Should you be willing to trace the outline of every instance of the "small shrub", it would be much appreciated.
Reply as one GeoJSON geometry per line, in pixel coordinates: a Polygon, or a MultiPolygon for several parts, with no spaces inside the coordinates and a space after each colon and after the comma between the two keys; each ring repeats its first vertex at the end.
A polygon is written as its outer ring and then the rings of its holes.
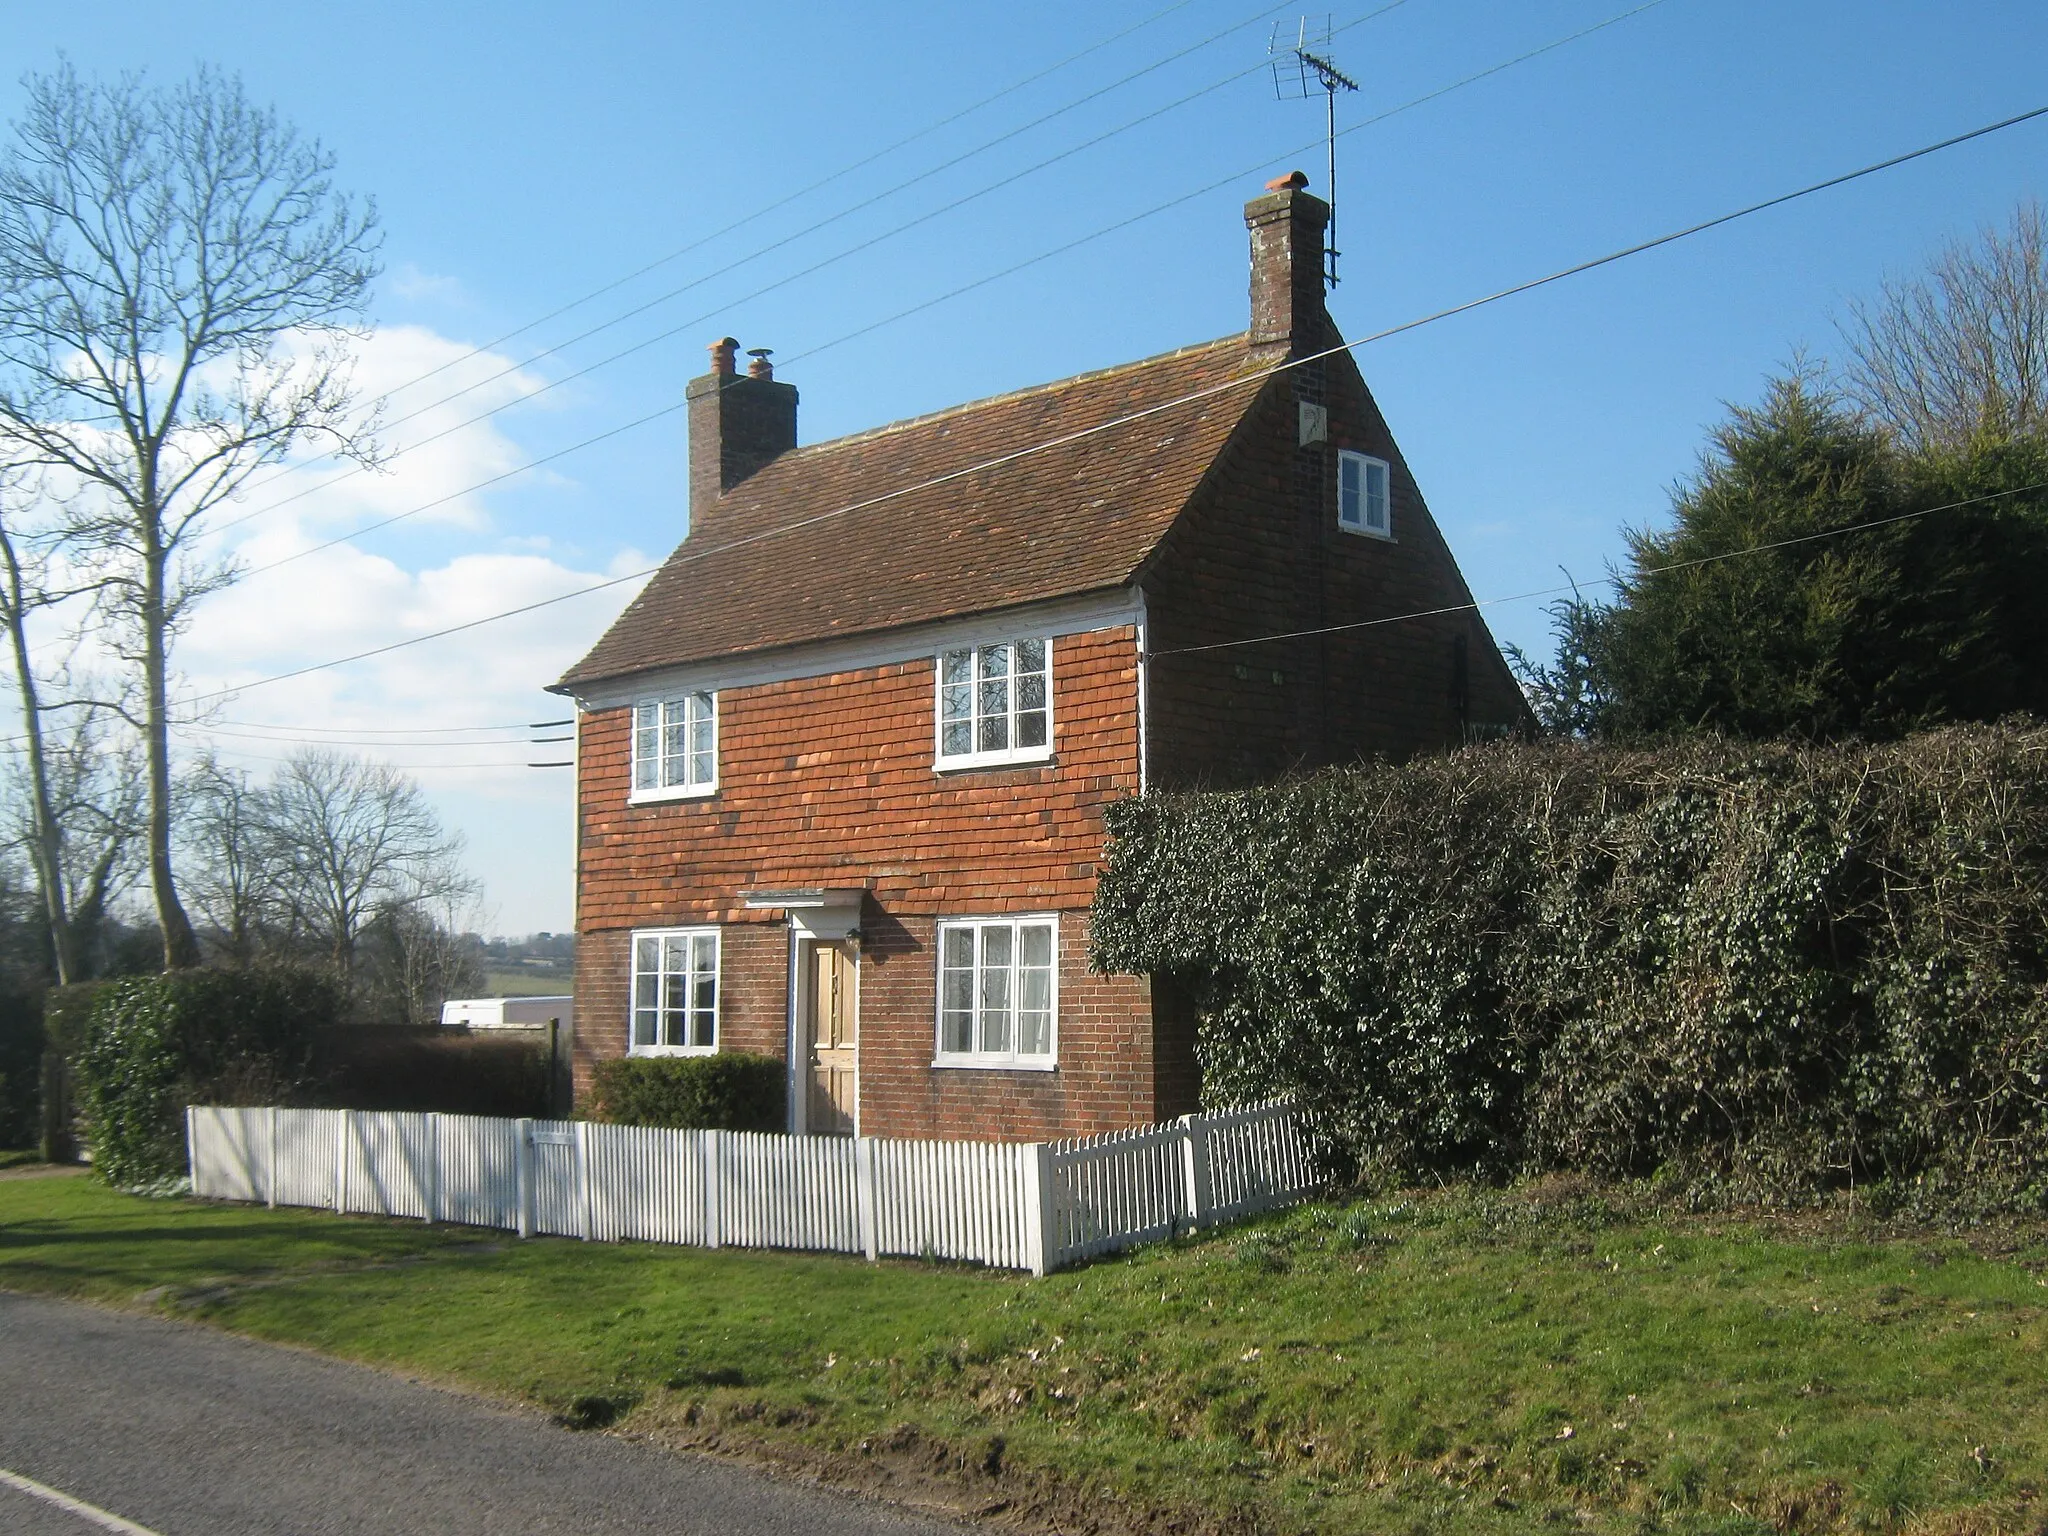
{"type": "Polygon", "coordinates": [[[192,970],[109,981],[98,991],[74,1057],[79,1097],[89,1127],[96,1172],[121,1188],[146,1185],[179,1175],[185,1165],[183,1107],[192,1102],[273,1103],[290,1100],[306,1078],[315,1033],[332,1023],[340,1005],[340,990],[327,974],[297,968],[269,967],[245,970],[192,970]]]}
{"type": "Polygon", "coordinates": [[[592,1118],[618,1124],[674,1128],[780,1132],[786,1125],[786,1065],[777,1058],[737,1052],[698,1057],[626,1057],[601,1063],[595,1073],[590,1108],[592,1118]]]}

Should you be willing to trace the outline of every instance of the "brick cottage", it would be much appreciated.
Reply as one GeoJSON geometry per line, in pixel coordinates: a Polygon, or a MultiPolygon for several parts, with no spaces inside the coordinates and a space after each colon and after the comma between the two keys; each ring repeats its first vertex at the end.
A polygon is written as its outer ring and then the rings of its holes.
{"type": "Polygon", "coordinates": [[[593,649],[555,687],[578,704],[576,1074],[581,1099],[596,1061],[626,1053],[764,1052],[790,1062],[792,1132],[1044,1140],[1154,1122],[1194,1109],[1199,1087],[1191,1018],[1145,978],[1090,972],[1088,927],[1107,802],[1149,789],[1250,784],[1316,765],[1441,749],[1523,723],[1522,700],[1349,353],[1283,367],[1338,343],[1321,276],[1327,210],[1296,173],[1244,208],[1251,235],[1251,325],[1244,334],[800,448],[795,393],[759,355],[742,375],[729,338],[689,390],[689,536],[593,649]]]}

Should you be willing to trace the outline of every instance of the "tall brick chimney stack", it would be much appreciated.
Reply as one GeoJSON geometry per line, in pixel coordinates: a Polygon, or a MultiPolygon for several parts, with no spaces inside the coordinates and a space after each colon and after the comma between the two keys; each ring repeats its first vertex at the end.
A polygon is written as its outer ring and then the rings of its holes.
{"type": "Polygon", "coordinates": [[[1298,170],[1268,183],[1267,194],[1244,205],[1244,217],[1250,233],[1251,257],[1250,299],[1251,309],[1250,342],[1256,346],[1285,347],[1290,356],[1316,351],[1330,344],[1335,332],[1325,308],[1324,253],[1330,206],[1306,191],[1307,175],[1298,170]]]}
{"type": "Polygon", "coordinates": [[[745,376],[737,372],[738,341],[728,336],[710,345],[711,370],[687,386],[689,510],[692,522],[715,506],[723,494],[796,445],[797,389],[774,379],[766,361],[766,349],[759,349],[745,376]]]}

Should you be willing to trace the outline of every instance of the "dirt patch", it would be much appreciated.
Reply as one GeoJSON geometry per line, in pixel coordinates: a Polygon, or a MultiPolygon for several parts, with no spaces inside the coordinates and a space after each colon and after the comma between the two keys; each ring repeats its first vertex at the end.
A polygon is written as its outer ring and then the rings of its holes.
{"type": "Polygon", "coordinates": [[[907,1424],[840,1447],[816,1446],[789,1433],[807,1427],[800,1411],[761,1404],[724,1404],[714,1411],[685,1396],[670,1394],[642,1404],[615,1432],[674,1450],[721,1456],[771,1472],[931,1514],[1006,1530],[1074,1536],[1257,1536],[1267,1527],[1247,1513],[1214,1511],[1191,1506],[1149,1507],[1108,1495],[1046,1469],[1021,1467],[1008,1458],[1003,1437],[989,1434],[954,1444],[907,1424]]]}
{"type": "Polygon", "coordinates": [[[70,1164],[34,1163],[0,1170],[0,1181],[42,1178],[82,1176],[90,1170],[84,1164],[70,1164]]]}

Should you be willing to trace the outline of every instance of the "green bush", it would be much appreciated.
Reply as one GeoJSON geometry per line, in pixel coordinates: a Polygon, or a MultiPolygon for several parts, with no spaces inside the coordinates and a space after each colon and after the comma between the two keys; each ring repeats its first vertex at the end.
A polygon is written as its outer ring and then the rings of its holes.
{"type": "Polygon", "coordinates": [[[309,1097],[322,1106],[373,1110],[422,1111],[512,1117],[545,1117],[549,1111],[549,1050],[545,1031],[452,1031],[434,1027],[352,1026],[321,1034],[312,1055],[316,1082],[309,1097]]]}
{"type": "Polygon", "coordinates": [[[184,1168],[183,1108],[189,1103],[289,1103],[307,1077],[315,1034],[332,1025],[340,1007],[340,989],[327,973],[297,968],[264,967],[244,970],[200,969],[109,981],[98,991],[73,1061],[97,1173],[119,1187],[143,1185],[178,1175],[184,1168]]]}
{"type": "Polygon", "coordinates": [[[733,1052],[691,1057],[626,1057],[603,1062],[596,1068],[590,1108],[592,1118],[613,1123],[659,1127],[781,1132],[786,1128],[786,1064],[777,1058],[733,1052]]]}
{"type": "Polygon", "coordinates": [[[1663,1174],[1747,1197],[1806,1198],[1837,1184],[1879,1181],[1979,1203],[2040,1207],[2048,1198],[2048,729],[1961,727],[1878,747],[1743,746],[1709,739],[1632,753],[1567,745],[1506,745],[1236,793],[1152,796],[1111,807],[1111,842],[1094,914],[1095,963],[1109,970],[1170,976],[1197,1000],[1205,1097],[1215,1104],[1294,1094],[1339,1167],[1407,1178],[1449,1171],[1663,1174]]]}

